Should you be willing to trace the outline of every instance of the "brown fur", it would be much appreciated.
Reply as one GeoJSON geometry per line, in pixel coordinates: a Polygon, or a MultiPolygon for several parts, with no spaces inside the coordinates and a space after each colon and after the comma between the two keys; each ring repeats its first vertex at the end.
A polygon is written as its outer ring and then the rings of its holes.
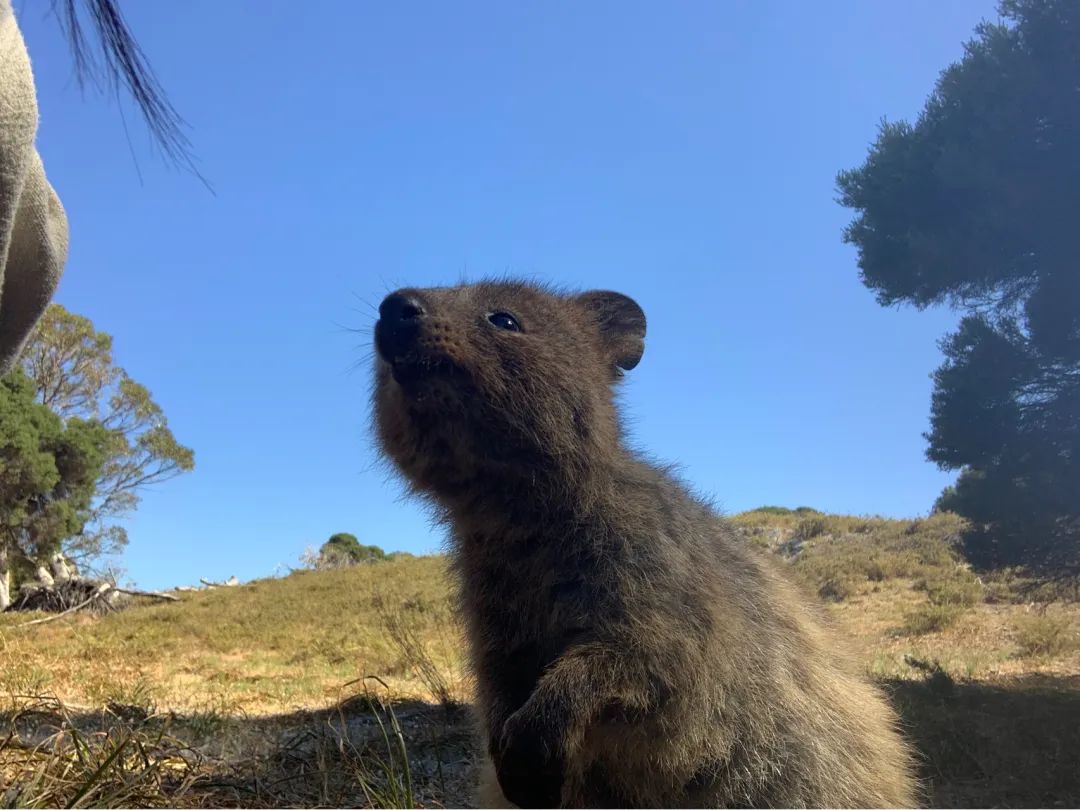
{"type": "Polygon", "coordinates": [[[375,397],[379,442],[416,490],[436,504],[452,532],[452,553],[478,688],[477,702],[492,763],[481,800],[490,805],[553,806],[911,806],[915,800],[909,752],[895,730],[896,718],[881,696],[854,669],[826,622],[768,558],[741,542],[721,519],[668,473],[639,459],[623,445],[611,385],[642,356],[645,323],[637,304],[615,293],[560,294],[526,283],[494,282],[405,292],[422,312],[406,340],[390,346],[388,317],[381,318],[375,397]],[[510,312],[521,324],[520,332],[500,330],[487,319],[491,312],[510,312]]]}

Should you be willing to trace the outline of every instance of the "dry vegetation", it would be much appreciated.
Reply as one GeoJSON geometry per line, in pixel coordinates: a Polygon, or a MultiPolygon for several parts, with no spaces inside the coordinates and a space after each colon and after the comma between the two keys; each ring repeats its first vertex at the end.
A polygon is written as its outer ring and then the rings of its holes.
{"type": "MultiPolygon", "coordinates": [[[[452,617],[443,559],[433,556],[260,581],[239,588],[184,594],[183,603],[135,607],[103,618],[75,617],[20,630],[32,614],[0,615],[0,806],[460,806],[468,802],[475,752],[470,737],[461,639],[452,617]]],[[[927,803],[937,806],[1076,806],[1080,799],[1080,613],[1075,586],[1034,584],[1013,571],[979,579],[961,562],[954,549],[961,522],[948,514],[912,522],[765,509],[734,518],[745,538],[778,553],[856,641],[868,672],[887,688],[922,756],[927,803]]]]}

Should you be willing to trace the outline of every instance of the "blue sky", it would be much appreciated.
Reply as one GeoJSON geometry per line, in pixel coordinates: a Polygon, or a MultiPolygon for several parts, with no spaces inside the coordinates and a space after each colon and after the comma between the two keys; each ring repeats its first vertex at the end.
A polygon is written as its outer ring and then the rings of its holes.
{"type": "Polygon", "coordinates": [[[882,310],[858,281],[854,250],[840,241],[850,213],[835,204],[834,173],[861,163],[880,119],[917,115],[940,69],[958,57],[976,22],[995,13],[991,2],[456,3],[240,2],[126,3],[127,18],[189,129],[200,164],[217,195],[157,160],[135,112],[74,84],[67,48],[44,2],[15,2],[35,67],[41,111],[39,149],[71,220],[73,250],[57,300],[115,336],[115,357],[162,405],[177,436],[196,450],[197,471],[151,490],[127,525],[131,541],[121,564],[146,587],[268,575],[335,531],[352,531],[364,542],[419,552],[438,548],[443,534],[376,460],[368,429],[370,310],[391,288],[511,273],[582,288],[607,287],[635,296],[650,318],[646,354],[621,395],[634,442],[661,460],[680,462],[686,478],[730,512],[769,503],[854,513],[908,516],[924,513],[951,478],[923,460],[936,341],[955,320],[947,311],[882,310]]]}

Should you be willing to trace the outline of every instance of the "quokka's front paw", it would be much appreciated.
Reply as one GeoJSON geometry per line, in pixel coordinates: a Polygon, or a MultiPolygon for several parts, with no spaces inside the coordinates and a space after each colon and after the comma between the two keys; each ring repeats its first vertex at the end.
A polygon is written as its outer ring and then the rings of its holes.
{"type": "Polygon", "coordinates": [[[536,717],[522,709],[510,716],[505,723],[500,736],[493,740],[492,754],[500,787],[507,798],[521,808],[550,808],[559,806],[565,769],[565,762],[557,736],[536,717]]]}

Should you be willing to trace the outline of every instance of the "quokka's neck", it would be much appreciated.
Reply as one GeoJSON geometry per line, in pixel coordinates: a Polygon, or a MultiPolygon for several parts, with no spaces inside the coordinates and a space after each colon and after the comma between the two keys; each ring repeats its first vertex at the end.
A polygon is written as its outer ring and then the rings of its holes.
{"type": "Polygon", "coordinates": [[[475,486],[448,498],[440,499],[446,516],[459,538],[473,534],[515,536],[584,531],[592,524],[609,524],[620,511],[620,489],[636,478],[641,464],[621,448],[617,456],[551,471],[517,471],[512,475],[496,475],[477,481],[475,486]]]}

